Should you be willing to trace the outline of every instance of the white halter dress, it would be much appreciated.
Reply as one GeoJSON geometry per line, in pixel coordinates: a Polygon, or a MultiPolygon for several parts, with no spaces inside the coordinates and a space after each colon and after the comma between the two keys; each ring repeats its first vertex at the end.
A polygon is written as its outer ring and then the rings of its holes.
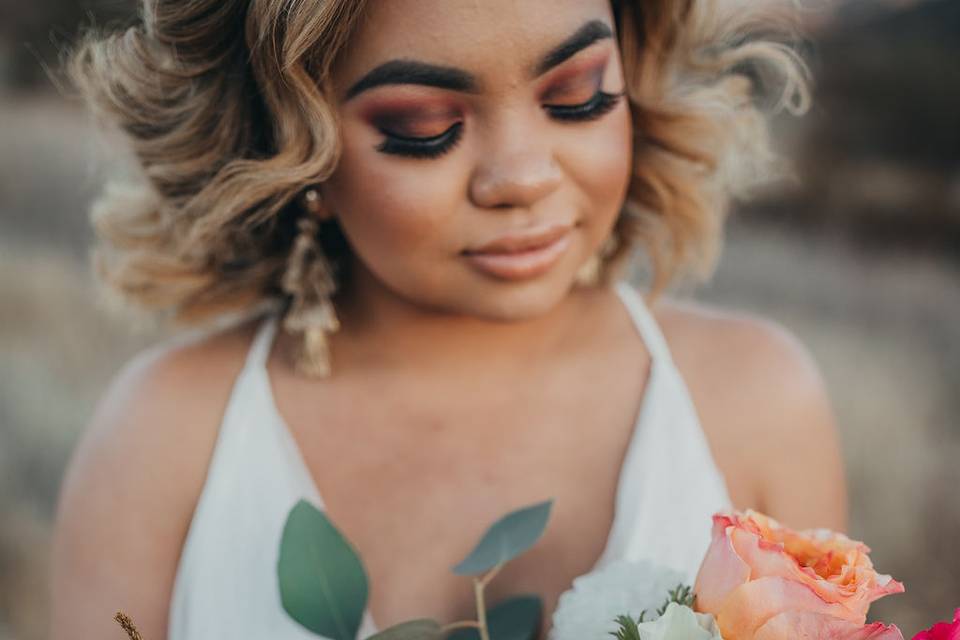
{"type": "MultiPolygon", "coordinates": [[[[244,367],[237,378],[222,421],[206,480],[181,554],[169,611],[169,640],[237,640],[242,638],[280,640],[317,640],[315,636],[288,617],[281,605],[276,573],[281,532],[290,509],[303,497],[321,509],[324,505],[290,430],[277,411],[265,365],[279,321],[273,314],[264,321],[253,340],[244,367]]],[[[640,295],[625,282],[615,287],[653,359],[642,403],[620,474],[614,518],[605,549],[594,571],[616,560],[651,560],[682,572],[692,582],[710,540],[712,514],[731,508],[725,482],[714,461],[687,389],[673,362],[666,341],[640,295]]],[[[377,631],[368,608],[358,638],[366,638],[377,631]]]]}

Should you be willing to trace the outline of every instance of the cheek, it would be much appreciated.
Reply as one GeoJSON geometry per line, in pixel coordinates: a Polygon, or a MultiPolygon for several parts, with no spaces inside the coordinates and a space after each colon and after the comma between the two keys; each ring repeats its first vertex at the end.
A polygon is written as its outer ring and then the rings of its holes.
{"type": "Polygon", "coordinates": [[[381,141],[378,133],[361,124],[345,124],[343,131],[343,150],[337,170],[324,186],[324,196],[332,207],[353,247],[370,266],[388,262],[394,267],[402,259],[407,262],[410,256],[426,256],[440,252],[453,245],[452,222],[461,204],[463,189],[460,168],[449,157],[438,161],[406,159],[381,153],[375,148],[381,141]]]}
{"type": "Polygon", "coordinates": [[[577,184],[582,194],[587,200],[587,210],[592,213],[586,222],[595,228],[603,236],[613,225],[626,195],[632,171],[632,128],[629,109],[626,102],[622,102],[602,123],[598,123],[571,147],[565,157],[569,175],[577,184]]]}

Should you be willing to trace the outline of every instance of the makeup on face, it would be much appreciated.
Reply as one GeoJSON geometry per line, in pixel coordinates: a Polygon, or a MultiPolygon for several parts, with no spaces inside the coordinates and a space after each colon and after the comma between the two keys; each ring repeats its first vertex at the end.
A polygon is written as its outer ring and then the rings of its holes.
{"type": "MultiPolygon", "coordinates": [[[[379,4],[358,36],[352,57],[345,57],[336,71],[343,148],[336,172],[327,183],[326,194],[362,268],[399,296],[434,309],[503,320],[526,318],[545,311],[565,294],[582,264],[596,253],[617,218],[630,171],[631,123],[624,105],[618,49],[606,1],[542,0],[520,3],[498,0],[476,6],[477,11],[443,11],[450,0],[400,0],[379,4]],[[457,34],[433,48],[417,32],[457,34]],[[557,18],[544,25],[539,16],[555,5],[557,18]],[[505,24],[505,11],[517,19],[505,24]]],[[[473,6],[470,0],[456,0],[456,6],[473,6]]]]}
{"type": "Polygon", "coordinates": [[[604,74],[607,70],[612,53],[611,49],[600,49],[596,51],[585,52],[582,56],[564,65],[548,76],[544,88],[539,95],[540,101],[546,105],[564,104],[573,105],[585,102],[602,88],[604,74]]]}
{"type": "MultiPolygon", "coordinates": [[[[477,93],[481,87],[479,80],[469,72],[460,69],[418,61],[401,59],[389,61],[378,66],[353,83],[346,93],[344,102],[347,102],[364,92],[380,86],[412,84],[432,87],[465,93],[477,93]]],[[[583,25],[571,36],[544,55],[529,74],[532,79],[538,78],[596,42],[612,38],[613,32],[609,25],[600,20],[591,20],[583,25]]]]}
{"type": "MultiPolygon", "coordinates": [[[[374,94],[362,103],[361,117],[384,138],[375,148],[382,153],[415,158],[436,158],[452,150],[460,140],[467,117],[468,103],[463,97],[480,93],[483,83],[472,74],[461,69],[412,60],[398,59],[379,65],[353,84],[347,91],[345,102],[369,92],[374,94]],[[374,91],[389,86],[389,91],[374,91]]],[[[548,52],[529,72],[532,79],[540,79],[556,68],[561,67],[554,76],[547,78],[540,99],[549,116],[561,122],[584,121],[599,118],[616,105],[619,95],[601,91],[602,79],[612,52],[608,49],[588,55],[577,56],[596,43],[613,38],[611,28],[602,21],[594,20],[586,23],[565,41],[548,52]],[[572,63],[563,65],[572,58],[576,58],[572,63]]]]}
{"type": "Polygon", "coordinates": [[[574,225],[564,224],[555,224],[544,227],[504,234],[474,249],[464,250],[462,254],[471,266],[484,274],[503,280],[522,280],[536,277],[548,271],[569,248],[574,225]]]}
{"type": "Polygon", "coordinates": [[[445,150],[453,139],[458,137],[464,120],[464,109],[450,96],[432,95],[422,89],[404,87],[381,98],[376,97],[368,101],[360,111],[361,118],[382,135],[384,140],[377,148],[380,152],[419,157],[434,157],[445,150]]]}

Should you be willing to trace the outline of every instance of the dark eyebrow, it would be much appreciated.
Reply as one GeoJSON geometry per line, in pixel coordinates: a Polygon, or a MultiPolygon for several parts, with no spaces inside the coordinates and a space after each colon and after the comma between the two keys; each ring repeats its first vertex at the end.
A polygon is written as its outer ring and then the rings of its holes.
{"type": "Polygon", "coordinates": [[[463,92],[476,92],[478,84],[474,76],[462,70],[411,60],[398,59],[381,64],[366,74],[347,91],[345,100],[349,100],[364,91],[383,85],[415,84],[463,92]]]}
{"type": "MultiPolygon", "coordinates": [[[[415,84],[462,92],[476,93],[480,85],[474,75],[460,69],[405,59],[397,59],[381,64],[366,74],[349,88],[344,99],[348,100],[365,91],[385,85],[415,84]]],[[[612,29],[603,21],[596,19],[586,23],[573,34],[546,54],[534,68],[533,76],[537,77],[557,66],[597,41],[613,37],[612,29]]]]}
{"type": "Polygon", "coordinates": [[[609,25],[599,19],[595,19],[584,24],[572,35],[545,55],[535,68],[534,75],[539,76],[562,63],[584,49],[600,40],[614,37],[609,25]]]}

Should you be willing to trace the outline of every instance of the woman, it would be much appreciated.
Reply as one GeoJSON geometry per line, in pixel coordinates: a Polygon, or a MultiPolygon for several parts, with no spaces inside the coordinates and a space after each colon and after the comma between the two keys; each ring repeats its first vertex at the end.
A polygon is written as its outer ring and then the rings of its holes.
{"type": "Polygon", "coordinates": [[[449,572],[490,521],[512,509],[553,496],[556,505],[545,538],[490,585],[491,602],[521,591],[543,595],[547,617],[572,579],[612,560],[654,557],[690,575],[707,546],[709,515],[724,508],[759,508],[795,526],[845,527],[843,477],[828,404],[815,366],[791,337],[765,321],[668,301],[657,294],[677,273],[709,267],[726,201],[759,181],[771,166],[752,78],[780,78],[788,106],[803,108],[802,68],[781,44],[747,39],[749,28],[773,28],[754,3],[580,0],[378,0],[230,0],[145,2],[143,25],[79,49],[72,69],[88,97],[127,132],[144,169],[145,187],[108,196],[94,216],[105,241],[97,262],[106,281],[132,301],[191,323],[238,313],[251,319],[141,354],[125,367],[103,399],[65,481],[54,560],[54,637],[111,638],[113,611],[128,611],[147,638],[310,637],[282,611],[274,578],[279,534],[288,509],[304,495],[318,503],[359,550],[370,576],[371,597],[364,634],[417,616],[449,621],[470,617],[472,587],[449,572]],[[648,301],[616,277],[634,248],[649,260],[654,276],[648,301]]]}

